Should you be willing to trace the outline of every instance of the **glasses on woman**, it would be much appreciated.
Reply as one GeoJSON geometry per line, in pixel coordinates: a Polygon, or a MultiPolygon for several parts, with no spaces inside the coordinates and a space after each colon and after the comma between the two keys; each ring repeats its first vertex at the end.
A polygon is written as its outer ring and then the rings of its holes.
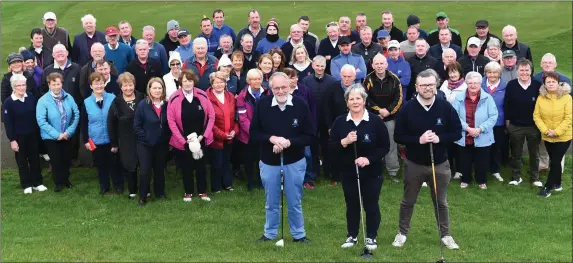
{"type": "Polygon", "coordinates": [[[173,67],[180,67],[181,65],[181,63],[171,63],[170,66],[173,67]]]}

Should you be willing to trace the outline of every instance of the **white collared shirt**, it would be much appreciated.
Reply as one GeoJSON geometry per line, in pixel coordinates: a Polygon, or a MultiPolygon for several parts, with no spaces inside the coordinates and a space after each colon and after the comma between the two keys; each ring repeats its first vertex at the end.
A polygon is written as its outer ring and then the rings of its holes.
{"type": "Polygon", "coordinates": [[[64,69],[68,67],[72,64],[68,62],[70,61],[68,60],[66,60],[66,62],[62,68],[58,63],[54,61],[54,69],[66,70],[64,69]]]}
{"type": "Polygon", "coordinates": [[[296,89],[297,91],[298,89],[298,84],[293,90],[288,93],[292,95],[296,89]]]}
{"type": "Polygon", "coordinates": [[[25,102],[25,98],[29,95],[26,94],[26,92],[22,98],[18,98],[13,92],[11,95],[12,100],[16,101],[17,100],[22,101],[20,102],[25,102]]]}
{"type": "Polygon", "coordinates": [[[518,82],[523,89],[526,90],[527,90],[527,89],[531,84],[531,78],[525,85],[520,81],[518,79],[518,82]]]}
{"type": "Polygon", "coordinates": [[[368,111],[364,110],[364,112],[361,118],[362,119],[356,120],[352,119],[352,116],[350,110],[348,113],[346,119],[346,121],[348,121],[352,120],[357,127],[362,121],[369,121],[369,115],[368,111]]]}
{"type": "Polygon", "coordinates": [[[428,106],[423,103],[421,98],[420,97],[419,93],[416,97],[417,101],[421,104],[426,111],[429,111],[433,105],[436,99],[436,96],[433,97],[432,100],[431,104],[428,106]]]}
{"type": "Polygon", "coordinates": [[[444,49],[449,48],[451,44],[452,43],[448,43],[447,47],[446,45],[445,47],[444,45],[440,43],[440,44],[443,50],[444,49]]]}
{"type": "Polygon", "coordinates": [[[104,84],[104,86],[107,86],[108,82],[109,84],[111,80],[111,76],[109,76],[107,80],[104,84]]]}
{"type": "Polygon", "coordinates": [[[41,54],[43,50],[43,48],[41,47],[37,48],[34,48],[34,50],[37,54],[41,54]]]}
{"type": "Polygon", "coordinates": [[[186,92],[182,90],[182,92],[185,98],[190,103],[192,103],[193,99],[194,98],[192,90],[191,92],[186,92]]]}
{"type": "Polygon", "coordinates": [[[273,96],[272,103],[271,102],[271,107],[278,106],[281,111],[284,111],[286,108],[286,106],[293,106],[292,99],[293,98],[291,94],[288,94],[287,99],[287,100],[284,106],[282,108],[278,103],[278,101],[277,101],[275,96],[273,96]]]}
{"type": "Polygon", "coordinates": [[[334,48],[336,48],[338,40],[339,39],[337,39],[333,41],[329,39],[331,44],[333,47],[334,48]]]}
{"type": "Polygon", "coordinates": [[[108,46],[110,50],[115,50],[119,48],[119,42],[117,43],[115,48],[112,47],[111,44],[108,43],[108,46]]]}

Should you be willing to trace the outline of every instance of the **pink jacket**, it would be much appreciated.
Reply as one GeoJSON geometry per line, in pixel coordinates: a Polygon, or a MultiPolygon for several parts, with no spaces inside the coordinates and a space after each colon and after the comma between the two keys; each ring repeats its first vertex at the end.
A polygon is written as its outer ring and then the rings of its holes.
{"type": "MultiPolygon", "coordinates": [[[[182,102],[185,97],[182,90],[180,89],[173,93],[169,101],[167,112],[167,116],[169,127],[172,132],[172,134],[169,144],[175,148],[181,150],[185,150],[185,145],[187,144],[187,140],[182,133],[183,128],[181,116],[182,102]]],[[[215,115],[213,107],[205,92],[195,87],[193,90],[193,98],[198,99],[206,114],[204,121],[205,130],[203,135],[205,143],[205,145],[210,145],[213,141],[213,133],[212,133],[215,117],[215,115]]]]}

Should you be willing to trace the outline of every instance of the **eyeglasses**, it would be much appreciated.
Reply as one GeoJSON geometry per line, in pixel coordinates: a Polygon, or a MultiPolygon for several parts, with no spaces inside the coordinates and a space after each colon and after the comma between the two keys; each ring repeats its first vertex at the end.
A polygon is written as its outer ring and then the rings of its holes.
{"type": "Polygon", "coordinates": [[[291,89],[287,86],[284,86],[280,87],[275,87],[271,89],[276,92],[276,91],[283,90],[287,90],[291,89]]]}
{"type": "Polygon", "coordinates": [[[171,63],[170,66],[173,67],[177,67],[182,65],[179,63],[171,63]]]}
{"type": "Polygon", "coordinates": [[[431,83],[433,84],[416,84],[417,87],[420,87],[425,89],[430,88],[436,87],[436,83],[431,83]]]}

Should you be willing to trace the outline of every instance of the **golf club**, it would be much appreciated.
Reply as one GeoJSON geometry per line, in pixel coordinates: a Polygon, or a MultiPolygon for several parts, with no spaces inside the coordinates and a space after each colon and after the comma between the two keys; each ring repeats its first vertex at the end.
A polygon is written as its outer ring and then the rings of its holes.
{"type": "Polygon", "coordinates": [[[280,158],[280,165],[281,185],[281,216],[280,220],[281,228],[281,239],[274,244],[278,247],[284,247],[284,196],[284,167],[283,160],[284,162],[283,154],[281,151],[280,158]]]}
{"type": "MultiPolygon", "coordinates": [[[[356,171],[357,177],[358,190],[360,205],[360,215],[362,228],[364,247],[364,249],[361,255],[362,258],[366,259],[370,259],[373,257],[373,253],[369,250],[368,249],[366,245],[366,236],[364,218],[363,214],[364,210],[361,192],[360,180],[359,169],[358,164],[355,164],[356,171]]],[[[358,143],[354,142],[354,150],[355,160],[358,158],[357,153],[357,144],[358,143]]]]}
{"type": "Polygon", "coordinates": [[[441,259],[435,262],[438,263],[446,263],[444,256],[443,248],[441,240],[440,224],[438,203],[437,186],[436,181],[435,168],[433,152],[433,143],[428,144],[430,148],[430,152],[432,171],[433,185],[434,187],[435,205],[437,220],[438,229],[438,233],[440,248],[441,259]]]}

